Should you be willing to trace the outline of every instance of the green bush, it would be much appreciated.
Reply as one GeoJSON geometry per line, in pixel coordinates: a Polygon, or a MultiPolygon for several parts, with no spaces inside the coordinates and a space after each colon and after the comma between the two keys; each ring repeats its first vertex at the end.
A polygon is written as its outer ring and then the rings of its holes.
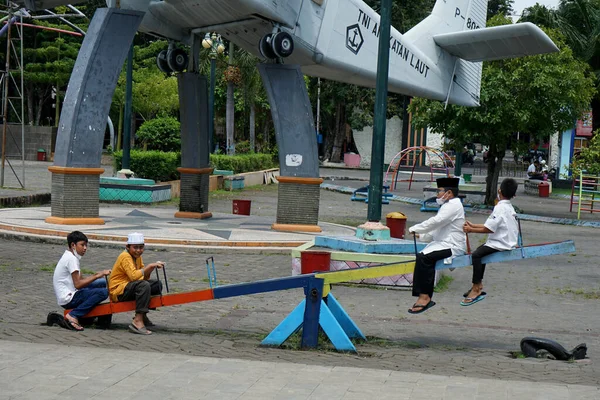
{"type": "Polygon", "coordinates": [[[176,118],[170,117],[160,117],[144,122],[136,132],[137,138],[145,145],[147,150],[157,150],[167,152],[171,152],[180,151],[181,147],[180,130],[180,123],[176,118]]]}
{"type": "MultiPolygon", "coordinates": [[[[169,152],[151,151],[131,150],[130,155],[130,169],[140,178],[152,179],[156,181],[166,181],[179,179],[179,175],[177,168],[181,166],[181,157],[179,152],[169,152]]],[[[114,162],[116,171],[121,170],[122,160],[122,151],[114,152],[114,162]]]]}
{"type": "Polygon", "coordinates": [[[213,168],[221,170],[231,170],[237,173],[249,172],[273,168],[277,168],[277,164],[275,163],[271,154],[253,153],[249,153],[251,154],[237,155],[232,156],[213,154],[210,155],[210,163],[213,168]]]}
{"type": "Polygon", "coordinates": [[[247,154],[251,153],[250,148],[250,142],[247,140],[243,141],[240,141],[236,142],[235,147],[235,153],[238,154],[247,154]]]}
{"type": "MultiPolygon", "coordinates": [[[[177,168],[181,166],[181,157],[179,152],[169,152],[151,151],[131,150],[130,155],[130,169],[134,171],[137,177],[162,181],[176,180],[180,178],[177,168]]],[[[278,167],[271,154],[252,154],[231,156],[210,154],[210,163],[213,168],[221,170],[231,170],[235,173],[239,173],[256,171],[278,167]]],[[[115,171],[121,170],[122,166],[122,151],[114,152],[114,165],[115,171]]]]}

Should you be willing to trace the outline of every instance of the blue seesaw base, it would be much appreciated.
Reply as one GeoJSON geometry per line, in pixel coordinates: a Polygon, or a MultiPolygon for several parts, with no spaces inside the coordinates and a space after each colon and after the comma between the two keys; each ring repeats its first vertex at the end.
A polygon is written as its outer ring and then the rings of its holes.
{"type": "MultiPolygon", "coordinates": [[[[353,338],[366,340],[366,338],[356,324],[349,316],[333,295],[329,293],[325,300],[321,299],[319,315],[319,325],[323,330],[337,351],[356,352],[356,348],[350,339],[353,338]]],[[[261,345],[268,346],[277,347],[281,345],[293,334],[303,327],[304,316],[306,307],[306,300],[304,300],[262,341],[261,345]]]]}

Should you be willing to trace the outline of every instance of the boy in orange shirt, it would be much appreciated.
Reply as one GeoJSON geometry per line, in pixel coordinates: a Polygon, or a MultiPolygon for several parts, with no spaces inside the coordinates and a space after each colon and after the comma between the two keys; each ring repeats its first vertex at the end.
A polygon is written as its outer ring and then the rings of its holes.
{"type": "Polygon", "coordinates": [[[143,334],[148,335],[153,333],[145,327],[153,325],[147,317],[151,296],[160,294],[162,289],[161,281],[149,279],[154,268],[162,268],[165,264],[160,261],[145,266],[142,259],[142,255],[144,251],[144,236],[140,233],[132,233],[128,235],[128,240],[126,246],[126,250],[119,255],[114,265],[110,276],[109,285],[109,293],[111,301],[116,302],[136,300],[136,313],[132,322],[128,327],[131,332],[138,334],[143,334]]]}

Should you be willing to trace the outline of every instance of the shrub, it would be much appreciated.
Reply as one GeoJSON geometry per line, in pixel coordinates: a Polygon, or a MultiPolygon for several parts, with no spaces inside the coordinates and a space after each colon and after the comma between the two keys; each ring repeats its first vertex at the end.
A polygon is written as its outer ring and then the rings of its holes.
{"type": "Polygon", "coordinates": [[[180,123],[176,118],[170,117],[159,117],[145,122],[142,124],[136,133],[137,138],[146,146],[147,150],[157,150],[167,152],[176,151],[180,151],[181,147],[180,130],[180,123]]]}
{"type": "MultiPolygon", "coordinates": [[[[156,181],[166,181],[179,179],[179,174],[177,169],[181,164],[180,152],[169,152],[151,151],[131,150],[130,155],[130,169],[135,172],[136,176],[141,178],[152,179],[156,181]]],[[[121,170],[122,160],[122,151],[114,152],[114,162],[116,171],[121,170]]]]}
{"type": "MultiPolygon", "coordinates": [[[[157,181],[162,181],[175,180],[180,178],[177,168],[181,166],[181,157],[179,152],[169,152],[151,151],[131,150],[130,155],[130,169],[135,172],[136,176],[157,181]]],[[[271,154],[259,154],[252,154],[231,156],[210,154],[210,163],[213,168],[223,170],[231,170],[237,173],[250,172],[278,167],[271,154]]],[[[116,172],[122,168],[122,151],[114,152],[114,167],[116,172]]]]}
{"type": "Polygon", "coordinates": [[[211,166],[216,169],[223,170],[231,170],[237,173],[249,172],[273,168],[276,168],[277,164],[273,160],[272,154],[252,153],[251,154],[237,155],[232,156],[224,155],[211,154],[210,159],[211,166]]]}

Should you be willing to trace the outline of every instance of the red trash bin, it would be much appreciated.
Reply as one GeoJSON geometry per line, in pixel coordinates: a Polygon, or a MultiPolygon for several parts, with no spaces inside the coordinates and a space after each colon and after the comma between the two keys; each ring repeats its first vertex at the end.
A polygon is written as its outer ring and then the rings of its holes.
{"type": "Polygon", "coordinates": [[[246,215],[250,215],[251,207],[251,201],[249,200],[233,200],[232,205],[233,214],[246,215]]]}
{"type": "Polygon", "coordinates": [[[539,197],[549,197],[549,190],[550,186],[547,182],[543,182],[543,181],[539,183],[538,186],[539,197]]]}
{"type": "Polygon", "coordinates": [[[393,212],[386,215],[386,225],[390,230],[390,236],[394,238],[404,239],[405,230],[406,226],[406,222],[407,218],[403,213],[397,212],[393,212]]]}
{"type": "Polygon", "coordinates": [[[309,274],[314,272],[323,271],[330,271],[331,253],[324,251],[301,251],[301,274],[309,274]]]}
{"type": "Polygon", "coordinates": [[[46,161],[46,153],[44,149],[38,149],[37,154],[37,161],[46,161]]]}

